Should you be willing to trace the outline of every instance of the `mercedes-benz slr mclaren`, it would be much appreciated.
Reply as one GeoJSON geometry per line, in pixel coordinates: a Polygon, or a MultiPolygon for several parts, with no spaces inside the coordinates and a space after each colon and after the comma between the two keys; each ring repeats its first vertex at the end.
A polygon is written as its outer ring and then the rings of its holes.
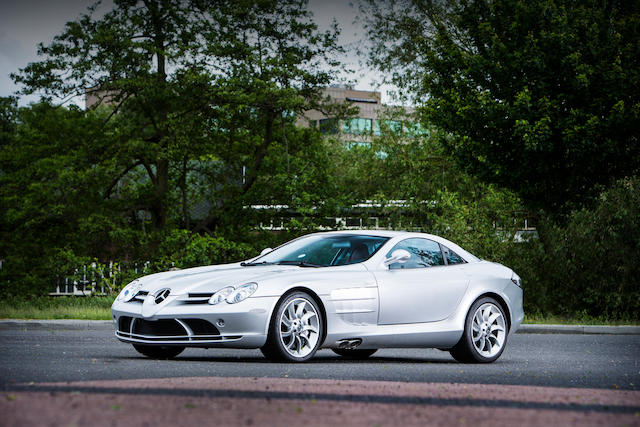
{"type": "Polygon", "coordinates": [[[310,234],[291,241],[275,249],[266,249],[256,258],[238,263],[200,267],[149,275],[135,280],[123,288],[112,307],[117,339],[133,345],[138,352],[153,358],[174,358],[187,347],[259,348],[266,357],[275,360],[301,362],[312,358],[319,348],[328,348],[346,358],[367,358],[380,348],[401,347],[437,348],[449,351],[456,360],[463,362],[493,362],[503,353],[510,335],[517,330],[523,319],[523,294],[520,277],[508,267],[480,259],[448,240],[430,234],[389,231],[341,231],[310,234]]]}

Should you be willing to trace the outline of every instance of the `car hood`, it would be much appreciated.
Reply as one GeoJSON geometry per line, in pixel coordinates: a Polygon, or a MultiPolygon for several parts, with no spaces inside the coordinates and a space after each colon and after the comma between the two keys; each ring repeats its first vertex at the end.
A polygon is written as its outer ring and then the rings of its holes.
{"type": "Polygon", "coordinates": [[[230,264],[192,268],[165,272],[145,276],[139,279],[143,285],[141,289],[153,293],[159,289],[170,288],[173,295],[202,292],[214,292],[226,286],[238,286],[250,282],[255,282],[259,283],[283,277],[307,275],[313,271],[327,270],[323,268],[306,268],[295,266],[271,265],[259,266],[242,266],[238,263],[230,264]]]}

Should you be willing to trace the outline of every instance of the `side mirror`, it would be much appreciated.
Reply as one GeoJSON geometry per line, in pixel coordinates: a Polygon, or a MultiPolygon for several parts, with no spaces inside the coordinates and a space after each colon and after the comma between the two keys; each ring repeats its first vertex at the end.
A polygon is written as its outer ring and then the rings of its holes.
{"type": "Polygon", "coordinates": [[[269,247],[268,247],[264,249],[263,249],[260,254],[260,256],[262,256],[272,251],[273,249],[269,247]]]}
{"type": "Polygon", "coordinates": [[[405,263],[410,260],[411,254],[406,250],[402,249],[398,249],[393,251],[390,257],[384,260],[384,265],[388,267],[392,264],[397,263],[405,263]]]}

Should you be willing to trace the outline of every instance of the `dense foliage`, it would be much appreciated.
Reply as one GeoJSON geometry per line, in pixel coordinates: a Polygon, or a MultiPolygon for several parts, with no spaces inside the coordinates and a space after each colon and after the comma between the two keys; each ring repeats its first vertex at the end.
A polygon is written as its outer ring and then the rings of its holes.
{"type": "MultiPolygon", "coordinates": [[[[383,206],[376,212],[384,214],[386,222],[380,225],[392,228],[422,230],[451,239],[479,256],[490,259],[504,259],[504,252],[521,224],[525,211],[519,199],[511,192],[481,181],[467,174],[457,166],[442,143],[448,136],[432,127],[420,135],[413,135],[409,132],[395,132],[390,129],[384,129],[380,136],[373,139],[371,147],[353,147],[336,156],[339,162],[336,169],[337,177],[346,204],[357,200],[372,200],[383,206]]],[[[387,122],[401,121],[397,111],[388,111],[387,122]]],[[[408,121],[403,128],[409,128],[408,121]]]]}
{"type": "Polygon", "coordinates": [[[389,107],[378,134],[367,142],[328,137],[298,121],[302,112],[313,107],[346,115],[358,113],[350,105],[324,105],[319,90],[335,77],[336,29],[319,33],[302,0],[192,2],[116,0],[114,9],[97,19],[90,13],[69,24],[50,45],[40,47],[43,59],[14,74],[24,93],[44,92],[42,102],[19,108],[15,98],[0,98],[0,296],[46,295],[63,277],[104,286],[111,293],[138,275],[169,269],[242,260],[304,233],[323,227],[339,228],[333,217],[370,227],[422,230],[449,238],[479,256],[513,267],[524,279],[526,312],[615,319],[638,319],[640,239],[638,160],[638,57],[637,14],[630,3],[572,4],[546,1],[449,2],[393,1],[390,9],[374,7],[369,29],[375,34],[372,60],[420,103],[415,118],[389,107]],[[52,99],[86,93],[96,96],[99,104],[86,110],[56,105],[52,99]],[[519,231],[526,216],[538,217],[539,237],[520,242],[519,231]],[[283,225],[277,232],[260,230],[259,223],[283,225]]]}
{"type": "Polygon", "coordinates": [[[541,208],[557,219],[596,195],[599,184],[611,184],[615,179],[637,173],[640,169],[640,143],[637,131],[640,127],[640,5],[637,1],[496,0],[391,0],[386,2],[372,1],[367,5],[368,29],[373,46],[369,58],[398,85],[407,90],[421,108],[424,119],[452,135],[447,145],[462,167],[484,180],[514,190],[532,210],[541,208]]]}
{"type": "MultiPolygon", "coordinates": [[[[279,201],[303,208],[323,200],[329,159],[317,133],[295,127],[296,114],[319,104],[319,89],[328,84],[338,64],[331,58],[342,49],[336,43],[337,29],[319,32],[302,0],[247,2],[225,1],[115,1],[113,9],[96,17],[93,10],[69,24],[51,43],[38,48],[43,60],[30,64],[12,76],[23,88],[22,93],[42,93],[43,103],[18,109],[11,99],[2,100],[1,168],[2,191],[3,274],[11,277],[13,285],[51,282],[50,275],[60,270],[59,252],[108,259],[151,261],[160,268],[164,255],[172,253],[177,265],[188,266],[206,259],[181,254],[201,232],[228,239],[245,236],[251,215],[246,205],[279,201]],[[52,100],[87,94],[99,102],[87,111],[53,105],[52,100]],[[172,232],[178,228],[190,230],[190,236],[172,242],[172,232]]],[[[242,258],[247,248],[221,257],[212,243],[206,262],[242,258]]]]}
{"type": "Polygon", "coordinates": [[[518,265],[511,265],[525,278],[526,306],[530,313],[537,312],[544,314],[552,313],[571,316],[596,317],[612,319],[637,320],[640,312],[640,286],[637,281],[640,276],[640,227],[640,179],[633,177],[623,179],[601,193],[591,207],[573,211],[565,225],[559,226],[549,222],[539,229],[541,239],[533,239],[523,244],[512,246],[508,257],[518,265]]]}
{"type": "Polygon", "coordinates": [[[220,163],[204,158],[192,161],[188,182],[189,210],[185,213],[179,203],[183,195],[181,186],[171,185],[167,204],[168,222],[158,230],[146,210],[145,198],[150,186],[144,170],[133,170],[120,179],[116,190],[110,192],[118,166],[111,154],[119,116],[105,124],[104,119],[110,112],[101,110],[84,112],[76,107],[64,108],[45,103],[19,108],[10,100],[4,103],[3,142],[0,148],[0,196],[4,202],[0,208],[2,294],[41,294],[50,290],[61,276],[72,277],[75,269],[97,261],[102,264],[115,259],[123,271],[117,285],[136,274],[132,266],[146,263],[149,272],[246,259],[267,246],[272,246],[312,226],[308,225],[279,236],[251,231],[259,219],[245,203],[280,203],[288,201],[298,210],[318,202],[333,187],[329,182],[328,151],[318,134],[310,130],[286,126],[288,148],[280,141],[273,142],[265,156],[265,168],[257,178],[256,190],[246,192],[247,199],[237,197],[234,209],[227,209],[218,226],[207,233],[196,233],[196,228],[216,206],[209,205],[216,200],[215,175],[219,173],[220,163]],[[184,228],[183,215],[191,218],[192,228],[184,228]]]}
{"type": "Polygon", "coordinates": [[[501,244],[503,261],[521,274],[526,284],[525,309],[537,312],[637,319],[639,284],[635,279],[640,252],[637,242],[637,201],[639,190],[635,177],[640,172],[640,147],[637,130],[640,124],[640,9],[637,2],[553,1],[390,0],[365,2],[364,8],[370,42],[369,60],[416,103],[423,123],[432,125],[447,135],[439,140],[458,166],[484,182],[496,184],[516,193],[530,212],[537,214],[540,237],[518,245],[501,244]]]}
{"type": "Polygon", "coordinates": [[[44,60],[30,64],[13,76],[27,94],[37,92],[62,99],[85,94],[115,105],[105,122],[117,121],[111,126],[112,137],[105,153],[112,159],[111,182],[100,190],[106,198],[138,170],[148,185],[135,195],[137,208],[150,213],[153,228],[162,229],[172,217],[171,207],[179,203],[183,225],[187,225],[189,205],[187,176],[194,169],[209,183],[208,200],[215,200],[196,229],[214,229],[239,206],[262,172],[265,159],[272,144],[285,140],[296,114],[317,104],[318,88],[329,83],[335,67],[332,56],[341,50],[336,43],[336,30],[324,33],[318,31],[303,0],[271,1],[144,1],[116,0],[112,10],[96,19],[91,12],[72,22],[47,46],[41,44],[39,51],[44,60]],[[174,194],[173,187],[181,187],[181,194],[174,194]]]}

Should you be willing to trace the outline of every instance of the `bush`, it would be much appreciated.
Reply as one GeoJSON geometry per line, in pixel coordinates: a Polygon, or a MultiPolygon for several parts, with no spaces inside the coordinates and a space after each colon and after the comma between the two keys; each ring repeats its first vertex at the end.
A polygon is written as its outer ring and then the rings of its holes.
{"type": "MultiPolygon", "coordinates": [[[[636,177],[620,181],[602,193],[593,206],[572,212],[563,226],[542,219],[538,229],[539,237],[516,244],[513,239],[513,229],[496,234],[495,223],[508,224],[518,204],[508,195],[489,189],[481,200],[472,203],[462,200],[453,193],[441,193],[435,208],[416,203],[431,228],[424,230],[449,238],[479,256],[502,263],[514,269],[523,278],[525,294],[525,310],[528,315],[546,317],[556,315],[576,318],[595,318],[605,320],[638,320],[640,310],[640,180],[636,177]]],[[[285,241],[311,231],[309,223],[299,221],[289,230],[281,233],[240,231],[235,237],[213,237],[179,229],[144,234],[129,229],[111,237],[116,245],[128,251],[119,254],[118,273],[97,286],[106,285],[115,293],[125,284],[137,277],[172,268],[185,268],[238,261],[256,256],[264,247],[275,247],[285,241]]],[[[0,271],[1,296],[27,298],[48,293],[60,277],[79,278],[87,265],[87,276],[103,277],[112,258],[94,259],[66,248],[47,250],[45,257],[37,260],[9,255],[0,271]]]]}
{"type": "Polygon", "coordinates": [[[528,312],[577,316],[588,316],[606,319],[637,320],[640,312],[640,194],[640,180],[636,177],[621,180],[602,193],[593,207],[574,211],[563,226],[547,223],[539,228],[540,238],[512,248],[510,256],[515,262],[514,268],[522,277],[525,283],[525,308],[528,312]]]}
{"type": "Polygon", "coordinates": [[[135,248],[136,259],[125,253],[120,259],[99,259],[76,253],[69,248],[60,248],[52,250],[45,259],[31,260],[24,257],[7,257],[0,273],[0,294],[6,297],[34,297],[48,294],[57,283],[65,278],[79,282],[86,278],[89,282],[95,281],[97,288],[103,288],[108,292],[117,292],[127,283],[137,277],[174,268],[183,268],[240,261],[257,255],[261,251],[250,244],[231,241],[222,237],[215,237],[193,233],[187,230],[173,229],[164,233],[128,234],[130,240],[128,248],[135,248]],[[117,261],[110,270],[110,261],[117,261]]]}
{"type": "Polygon", "coordinates": [[[169,268],[186,268],[205,265],[225,263],[239,261],[257,255],[252,246],[245,243],[237,243],[221,237],[215,237],[193,233],[187,230],[177,229],[167,233],[159,243],[155,255],[151,261],[157,270],[165,270],[169,268]]]}

